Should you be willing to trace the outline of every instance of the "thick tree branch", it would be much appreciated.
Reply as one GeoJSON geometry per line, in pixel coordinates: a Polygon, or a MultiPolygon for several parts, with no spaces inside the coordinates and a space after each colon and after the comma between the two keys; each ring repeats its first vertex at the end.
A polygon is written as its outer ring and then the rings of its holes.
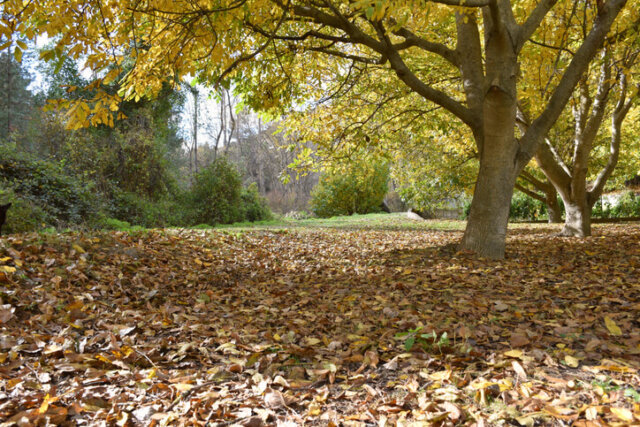
{"type": "Polygon", "coordinates": [[[432,3],[436,3],[453,6],[472,7],[480,7],[489,6],[492,0],[431,0],[432,3]]]}
{"type": "Polygon", "coordinates": [[[532,36],[548,13],[559,0],[542,0],[537,5],[526,20],[520,27],[516,49],[518,53],[524,45],[532,36]]]}
{"type": "MultiPolygon", "coordinates": [[[[605,48],[604,54],[604,61],[602,65],[596,95],[594,100],[587,103],[590,113],[586,110],[582,111],[582,119],[584,122],[582,126],[576,128],[576,132],[575,145],[573,159],[574,169],[583,170],[585,175],[588,167],[588,162],[592,146],[604,118],[607,103],[607,99],[610,92],[611,86],[610,80],[611,76],[611,69],[610,62],[605,48]]],[[[576,172],[574,179],[584,180],[585,177],[580,176],[576,172]]],[[[588,88],[585,82],[584,90],[588,92],[588,88]]],[[[587,94],[585,97],[591,98],[587,94]]]]}
{"type": "Polygon", "coordinates": [[[559,191],[565,191],[570,189],[571,183],[571,176],[566,167],[557,154],[548,140],[546,140],[540,144],[536,153],[536,161],[547,177],[559,191]]]}
{"type": "Polygon", "coordinates": [[[543,191],[548,191],[552,189],[553,189],[553,187],[551,183],[541,181],[534,176],[530,173],[525,170],[523,170],[520,175],[522,178],[529,182],[537,188],[543,191]]]}
{"type": "Polygon", "coordinates": [[[374,50],[379,53],[383,53],[386,47],[379,41],[368,35],[361,30],[354,24],[350,22],[343,17],[329,14],[314,7],[295,5],[292,9],[295,15],[311,18],[314,22],[344,31],[349,37],[350,42],[364,45],[374,50]]]}
{"type": "Polygon", "coordinates": [[[442,57],[458,68],[460,64],[459,57],[455,51],[442,44],[429,41],[416,35],[407,29],[401,28],[393,33],[406,39],[405,42],[393,46],[397,50],[401,50],[409,47],[414,46],[429,52],[434,53],[442,57]]]}
{"type": "Polygon", "coordinates": [[[516,182],[515,187],[517,189],[523,193],[535,199],[544,203],[546,202],[546,198],[543,196],[535,192],[516,182]]]}
{"type": "Polygon", "coordinates": [[[407,66],[397,51],[389,49],[386,54],[392,69],[393,69],[400,80],[404,82],[407,86],[426,99],[442,107],[453,114],[473,129],[477,129],[480,125],[479,118],[469,109],[443,92],[433,88],[421,81],[407,66]]]}
{"type": "Polygon", "coordinates": [[[463,85],[469,108],[479,115],[482,114],[482,107],[486,90],[485,77],[483,67],[482,48],[478,26],[475,14],[471,13],[456,12],[456,19],[457,43],[456,51],[459,58],[464,58],[459,67],[462,77],[463,85]]]}

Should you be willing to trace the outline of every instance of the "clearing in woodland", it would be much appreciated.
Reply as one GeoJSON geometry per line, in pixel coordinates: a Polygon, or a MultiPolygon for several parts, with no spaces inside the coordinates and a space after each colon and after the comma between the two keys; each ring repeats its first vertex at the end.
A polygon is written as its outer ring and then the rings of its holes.
{"type": "Polygon", "coordinates": [[[593,237],[578,240],[556,237],[558,226],[519,226],[510,230],[506,260],[486,261],[456,250],[464,225],[433,231],[428,224],[403,226],[400,216],[390,216],[389,227],[379,218],[370,227],[233,230],[184,230],[13,235],[0,241],[0,421],[22,424],[94,425],[101,423],[124,425],[410,425],[626,425],[640,422],[640,281],[640,224],[596,225],[593,237]]]}

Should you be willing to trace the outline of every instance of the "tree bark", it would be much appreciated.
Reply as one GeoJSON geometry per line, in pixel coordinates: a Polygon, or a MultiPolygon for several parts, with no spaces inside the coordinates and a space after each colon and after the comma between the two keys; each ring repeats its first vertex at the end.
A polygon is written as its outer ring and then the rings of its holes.
{"type": "Polygon", "coordinates": [[[554,198],[546,198],[546,205],[548,213],[548,223],[562,223],[562,213],[561,208],[558,202],[557,197],[555,197],[556,193],[554,191],[554,198]]]}
{"type": "Polygon", "coordinates": [[[591,204],[587,202],[586,198],[574,201],[564,200],[565,212],[566,216],[564,226],[560,234],[561,236],[572,237],[586,237],[591,235],[591,214],[592,208],[591,204]]]}
{"type": "Polygon", "coordinates": [[[513,92],[509,93],[496,86],[492,86],[485,98],[483,111],[484,127],[482,150],[480,154],[480,168],[476,184],[467,226],[461,245],[463,249],[475,251],[479,256],[495,259],[504,258],[505,244],[511,198],[518,173],[515,160],[517,152],[517,146],[514,136],[516,104],[513,92]]]}
{"type": "Polygon", "coordinates": [[[486,150],[494,152],[481,157],[480,162],[480,170],[476,184],[467,225],[460,248],[476,252],[480,256],[495,259],[500,259],[504,257],[506,236],[511,198],[513,193],[516,172],[512,161],[505,153],[498,150],[486,150]]]}

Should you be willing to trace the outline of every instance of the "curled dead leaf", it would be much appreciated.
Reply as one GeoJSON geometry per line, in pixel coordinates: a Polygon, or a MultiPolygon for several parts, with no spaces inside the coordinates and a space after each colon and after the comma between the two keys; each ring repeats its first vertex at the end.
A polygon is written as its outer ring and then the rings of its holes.
{"type": "Polygon", "coordinates": [[[455,423],[462,419],[463,415],[463,410],[457,405],[448,401],[446,401],[438,405],[442,410],[447,412],[449,419],[455,423]]]}
{"type": "Polygon", "coordinates": [[[287,406],[286,402],[282,393],[276,390],[271,389],[267,389],[263,399],[266,406],[271,409],[277,409],[282,408],[287,406]]]}
{"type": "Polygon", "coordinates": [[[13,316],[16,308],[9,304],[3,304],[5,305],[0,305],[0,324],[8,322],[13,316]]]}
{"type": "Polygon", "coordinates": [[[517,375],[520,379],[526,379],[527,377],[526,371],[524,369],[521,364],[517,361],[512,361],[512,366],[517,375]]]}

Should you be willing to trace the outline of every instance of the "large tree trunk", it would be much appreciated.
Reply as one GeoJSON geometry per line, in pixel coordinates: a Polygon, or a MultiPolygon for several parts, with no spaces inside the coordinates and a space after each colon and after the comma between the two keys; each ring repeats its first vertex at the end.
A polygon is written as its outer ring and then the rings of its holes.
{"type": "Polygon", "coordinates": [[[573,201],[564,200],[565,212],[566,212],[565,223],[560,235],[570,237],[585,237],[591,235],[591,215],[592,207],[584,198],[583,200],[573,201]]]}
{"type": "Polygon", "coordinates": [[[504,258],[506,236],[511,199],[518,173],[516,161],[517,147],[514,136],[516,104],[513,97],[494,85],[486,95],[483,111],[484,119],[484,132],[480,162],[480,168],[472,202],[468,221],[461,247],[475,252],[480,256],[495,259],[504,258]]]}
{"type": "Polygon", "coordinates": [[[495,259],[500,259],[504,257],[506,236],[511,199],[515,182],[516,171],[513,165],[513,158],[509,158],[507,153],[497,152],[482,158],[480,162],[480,169],[471,206],[468,222],[462,242],[462,248],[476,252],[480,256],[495,259]]]}

